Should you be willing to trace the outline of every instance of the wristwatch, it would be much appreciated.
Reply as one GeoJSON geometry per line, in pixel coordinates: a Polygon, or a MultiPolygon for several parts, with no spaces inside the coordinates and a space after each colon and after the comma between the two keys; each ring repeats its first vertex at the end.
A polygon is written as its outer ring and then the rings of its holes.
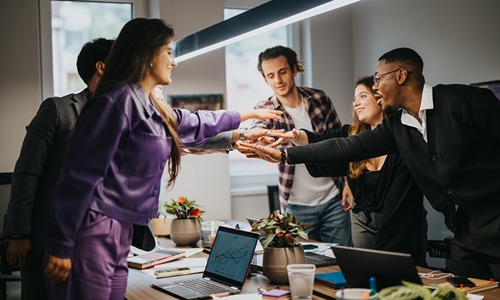
{"type": "Polygon", "coordinates": [[[248,128],[240,128],[239,131],[239,140],[243,142],[246,140],[244,134],[247,129],[248,128]]]}
{"type": "Polygon", "coordinates": [[[28,234],[15,234],[11,235],[6,237],[6,238],[11,240],[28,239],[30,238],[30,235],[28,234]]]}

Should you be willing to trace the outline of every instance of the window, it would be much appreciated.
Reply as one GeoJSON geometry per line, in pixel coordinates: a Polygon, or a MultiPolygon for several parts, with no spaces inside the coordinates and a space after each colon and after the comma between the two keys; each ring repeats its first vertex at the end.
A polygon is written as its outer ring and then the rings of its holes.
{"type": "Polygon", "coordinates": [[[111,39],[116,38],[124,24],[136,16],[144,16],[144,0],[109,0],[77,1],[41,0],[42,37],[41,42],[42,54],[43,94],[44,98],[54,95],[59,96],[82,90],[86,86],[79,76],[76,67],[76,59],[84,43],[100,37],[111,39]]]}
{"type": "MultiPolygon", "coordinates": [[[[227,109],[246,110],[252,109],[256,103],[269,97],[273,94],[272,88],[268,87],[257,67],[259,53],[270,47],[278,45],[289,46],[289,27],[285,26],[274,30],[266,32],[254,37],[226,46],[226,83],[227,109]]],[[[278,178],[276,165],[257,159],[248,159],[237,151],[230,152],[230,172],[232,189],[247,188],[251,185],[262,187],[269,184],[276,184],[278,178]]],[[[225,8],[225,20],[247,10],[245,9],[225,8]]],[[[242,127],[248,127],[253,121],[248,121],[239,126],[242,127]]]]}

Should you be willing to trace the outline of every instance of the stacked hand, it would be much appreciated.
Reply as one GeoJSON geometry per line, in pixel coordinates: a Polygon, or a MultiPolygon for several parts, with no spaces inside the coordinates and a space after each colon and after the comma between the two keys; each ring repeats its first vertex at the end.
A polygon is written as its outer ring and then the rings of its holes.
{"type": "Polygon", "coordinates": [[[253,158],[258,157],[253,147],[257,145],[267,146],[274,147],[280,144],[276,138],[282,136],[285,130],[272,130],[257,128],[244,131],[245,142],[239,141],[235,142],[235,149],[248,157],[253,158]],[[251,149],[248,147],[241,147],[242,144],[252,145],[251,149]]]}
{"type": "Polygon", "coordinates": [[[254,143],[250,142],[238,142],[238,151],[244,154],[248,157],[253,158],[260,158],[269,162],[275,163],[280,162],[281,158],[281,154],[280,150],[272,147],[273,143],[267,145],[261,142],[254,143]]]}

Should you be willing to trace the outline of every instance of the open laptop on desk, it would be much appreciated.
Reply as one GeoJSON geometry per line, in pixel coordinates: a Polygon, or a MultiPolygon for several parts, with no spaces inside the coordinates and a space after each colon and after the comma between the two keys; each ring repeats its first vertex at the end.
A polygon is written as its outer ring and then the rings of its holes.
{"type": "Polygon", "coordinates": [[[340,246],[331,246],[349,288],[369,288],[369,281],[370,277],[375,277],[377,291],[390,286],[401,285],[402,280],[419,284],[423,284],[417,272],[414,261],[410,254],[375,250],[340,246]]]}
{"type": "Polygon", "coordinates": [[[256,233],[234,229],[229,227],[221,226],[218,230],[202,277],[186,280],[173,281],[165,284],[153,284],[152,287],[159,290],[183,299],[202,299],[209,298],[214,294],[223,294],[227,293],[232,294],[240,293],[247,276],[251,260],[252,259],[259,235],[256,233]]]}

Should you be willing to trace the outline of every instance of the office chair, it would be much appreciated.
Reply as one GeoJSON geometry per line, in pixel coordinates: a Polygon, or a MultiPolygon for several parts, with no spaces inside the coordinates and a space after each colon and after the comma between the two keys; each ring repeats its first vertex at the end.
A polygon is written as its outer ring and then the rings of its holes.
{"type": "Polygon", "coordinates": [[[149,251],[153,250],[155,248],[156,242],[154,237],[151,232],[151,231],[148,226],[134,224],[133,229],[132,246],[136,247],[142,250],[149,251]]]}
{"type": "Polygon", "coordinates": [[[449,260],[451,257],[451,239],[447,238],[449,239],[439,240],[428,240],[427,243],[427,251],[430,257],[440,258],[444,259],[445,263],[445,267],[444,269],[438,268],[436,269],[440,269],[444,272],[449,272],[448,270],[449,260]]]}
{"type": "Polygon", "coordinates": [[[278,185],[269,185],[267,186],[268,194],[268,201],[270,214],[276,210],[280,210],[281,204],[280,206],[279,193],[278,185]]]}
{"type": "MultiPolygon", "coordinates": [[[[22,276],[12,273],[18,270],[10,266],[6,260],[6,255],[8,243],[8,239],[0,238],[0,300],[7,299],[7,289],[6,291],[8,281],[20,281],[22,276]]],[[[2,207],[6,208],[9,201],[10,189],[11,182],[12,176],[12,172],[8,172],[4,173],[0,173],[0,199],[2,207]]],[[[4,219],[5,223],[5,211],[3,211],[4,219]]]]}

